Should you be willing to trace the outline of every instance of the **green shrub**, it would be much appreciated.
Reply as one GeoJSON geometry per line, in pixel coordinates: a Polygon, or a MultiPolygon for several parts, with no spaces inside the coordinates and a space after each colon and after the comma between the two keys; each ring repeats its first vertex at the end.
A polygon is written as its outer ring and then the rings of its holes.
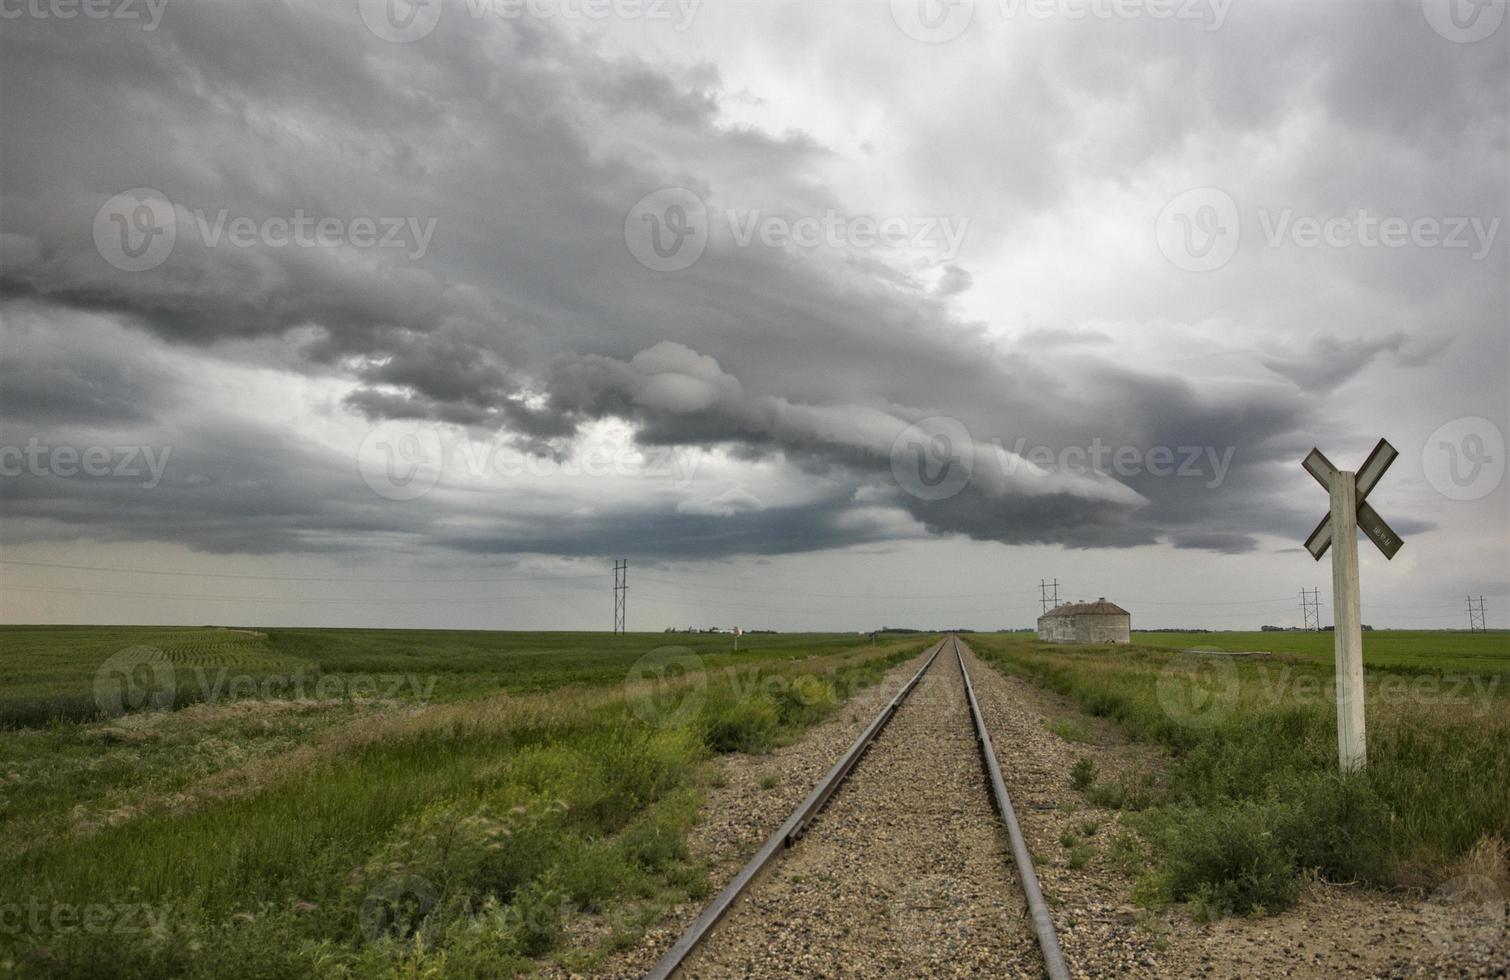
{"type": "Polygon", "coordinates": [[[1231,914],[1260,914],[1286,907],[1298,894],[1301,882],[1295,873],[1298,855],[1283,829],[1294,824],[1295,813],[1281,804],[1240,801],[1228,806],[1176,811],[1168,815],[1154,837],[1165,855],[1164,869],[1159,877],[1169,899],[1192,902],[1196,913],[1207,918],[1231,914]]]}
{"type": "Polygon", "coordinates": [[[1071,781],[1074,788],[1082,792],[1088,789],[1094,783],[1097,773],[1096,763],[1089,756],[1080,756],[1071,768],[1071,781]]]}
{"type": "Polygon", "coordinates": [[[709,748],[718,753],[767,751],[774,745],[780,722],[780,711],[769,697],[758,695],[737,700],[724,700],[710,701],[704,717],[704,738],[709,748]]]}

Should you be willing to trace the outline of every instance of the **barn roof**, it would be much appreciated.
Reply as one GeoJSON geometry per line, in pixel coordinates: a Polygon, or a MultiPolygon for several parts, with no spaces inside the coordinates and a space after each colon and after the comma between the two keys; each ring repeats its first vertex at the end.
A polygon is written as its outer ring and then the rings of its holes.
{"type": "Polygon", "coordinates": [[[1062,616],[1093,615],[1118,615],[1131,616],[1128,611],[1102,597],[1094,602],[1065,603],[1051,609],[1040,618],[1062,616]]]}

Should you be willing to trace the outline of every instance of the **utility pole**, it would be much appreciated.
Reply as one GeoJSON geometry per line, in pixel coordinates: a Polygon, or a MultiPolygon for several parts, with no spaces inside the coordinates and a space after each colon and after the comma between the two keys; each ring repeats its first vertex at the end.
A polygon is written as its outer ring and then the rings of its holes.
{"type": "Polygon", "coordinates": [[[1319,587],[1309,591],[1302,589],[1300,593],[1302,605],[1304,629],[1308,631],[1321,631],[1319,607],[1319,587]]]}
{"type": "Polygon", "coordinates": [[[619,634],[626,632],[627,569],[628,565],[627,558],[615,562],[614,566],[615,576],[614,595],[615,599],[614,608],[614,633],[619,634]]]}
{"type": "Polygon", "coordinates": [[[1479,596],[1477,607],[1475,607],[1473,596],[1469,595],[1467,599],[1467,604],[1469,619],[1469,632],[1487,632],[1485,612],[1484,597],[1479,596]]]}
{"type": "Polygon", "coordinates": [[[1040,587],[1042,612],[1045,613],[1051,608],[1059,606],[1058,585],[1057,578],[1052,583],[1048,583],[1040,579],[1040,587]],[[1050,600],[1050,590],[1052,590],[1052,603],[1050,600]]]}

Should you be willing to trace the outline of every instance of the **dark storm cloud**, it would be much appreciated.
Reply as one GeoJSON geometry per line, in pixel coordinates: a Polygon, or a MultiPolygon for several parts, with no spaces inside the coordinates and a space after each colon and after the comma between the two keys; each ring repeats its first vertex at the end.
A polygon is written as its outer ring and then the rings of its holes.
{"type": "MultiPolygon", "coordinates": [[[[174,399],[174,385],[115,351],[24,343],[8,354],[2,406],[12,420],[165,426],[177,447],[168,479],[156,491],[22,478],[3,502],[25,535],[176,540],[213,551],[340,550],[381,541],[586,555],[616,548],[671,557],[816,550],[910,533],[875,512],[901,509],[931,532],[1000,541],[1127,547],[1159,541],[1229,553],[1256,548],[1258,533],[1293,533],[1305,518],[1266,501],[1283,481],[1272,464],[1295,459],[1311,391],[1345,380],[1386,354],[1408,364],[1430,357],[1401,337],[1318,340],[1308,355],[1271,355],[1266,366],[1298,386],[1192,382],[1175,370],[1121,363],[1106,333],[1063,327],[1000,343],[952,310],[976,279],[959,264],[921,271],[871,258],[840,262],[714,240],[697,265],[672,275],[642,268],[623,245],[624,214],[642,195],[675,183],[719,206],[815,212],[842,199],[816,175],[828,150],[803,132],[775,137],[722,121],[719,73],[613,57],[549,24],[447,18],[422,44],[386,45],[365,32],[354,5],[197,3],[174,7],[153,34],[112,25],[6,24],[0,82],[5,92],[0,181],[5,217],[0,286],[9,319],[90,312],[209,359],[296,337],[296,369],[354,386],[343,403],[371,418],[428,419],[502,434],[542,453],[559,453],[584,423],[627,419],[641,444],[719,446],[738,459],[778,459],[836,486],[808,503],[694,514],[667,499],[610,504],[592,517],[526,514],[443,491],[405,505],[379,499],[359,483],[351,459],[174,399]],[[932,415],[958,419],[980,447],[1154,447],[1235,449],[1222,477],[979,472],[956,496],[925,502],[895,485],[890,450],[906,424],[932,415]],[[435,221],[425,253],[212,244],[205,229],[217,214],[286,218],[296,207],[314,215],[435,221]],[[179,242],[160,268],[131,274],[103,262],[90,236],[96,209],[114,192],[149,185],[174,203],[179,242]]],[[[1275,79],[1294,76],[1319,112],[1384,144],[1401,134],[1453,144],[1497,111],[1479,89],[1487,55],[1437,44],[1394,10],[1380,17],[1340,8],[1273,25],[1252,17],[1181,47],[1138,27],[1085,58],[1086,33],[1031,47],[1000,84],[982,87],[978,112],[1017,119],[1014,127],[958,127],[946,112],[926,114],[909,144],[920,174],[947,158],[963,164],[941,192],[1005,241],[1011,219],[1050,213],[1062,200],[1070,174],[1120,181],[1199,131],[1240,139],[1279,127],[1298,96],[1275,79]],[[1385,70],[1400,58],[1423,67],[1414,73],[1385,70]],[[1096,154],[1083,151],[1090,130],[1102,134],[1096,154]]],[[[1317,169],[1336,163],[1350,148],[1342,141],[1316,148],[1317,169]]]]}

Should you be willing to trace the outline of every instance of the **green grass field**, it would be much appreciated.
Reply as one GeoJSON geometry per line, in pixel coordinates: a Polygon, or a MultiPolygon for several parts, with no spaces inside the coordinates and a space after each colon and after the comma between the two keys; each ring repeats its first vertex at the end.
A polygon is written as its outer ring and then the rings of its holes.
{"type": "Polygon", "coordinates": [[[1143,897],[1150,902],[1182,901],[1209,915],[1271,911],[1293,902],[1309,874],[1384,888],[1430,889],[1459,875],[1485,875],[1504,888],[1510,879],[1510,660],[1505,634],[1370,632],[1365,635],[1368,768],[1347,777],[1338,772],[1331,634],[1269,633],[1135,634],[1132,647],[1050,645],[1018,636],[981,635],[970,640],[991,664],[1069,696],[1089,713],[1115,721],[1132,739],[1161,745],[1170,755],[1168,771],[1127,784],[1107,784],[1083,765],[1073,780],[1092,802],[1129,810],[1142,838],[1128,861],[1143,874],[1143,897]]]}
{"type": "MultiPolygon", "coordinates": [[[[1418,631],[1376,630],[1364,633],[1364,667],[1400,671],[1451,672],[1457,671],[1500,673],[1510,672],[1510,632],[1474,633],[1447,631],[1418,631]]],[[[1133,633],[1133,645],[1170,649],[1209,648],[1237,652],[1258,651],[1302,656],[1330,664],[1333,658],[1333,634],[1329,632],[1255,632],[1173,633],[1133,633]]]]}
{"type": "Polygon", "coordinates": [[[375,689],[379,696],[395,685],[408,698],[421,691],[426,700],[449,700],[507,691],[516,694],[576,684],[590,685],[622,681],[626,667],[647,650],[663,645],[687,646],[714,666],[782,658],[855,645],[854,634],[763,634],[743,636],[736,656],[730,634],[683,634],[509,633],[473,631],[73,627],[3,627],[0,638],[0,728],[42,723],[51,719],[90,720],[100,713],[95,690],[96,676],[109,657],[123,650],[144,647],[161,651],[172,668],[173,704],[234,699],[256,686],[256,697],[291,698],[324,692],[339,695],[375,689]]]}
{"type": "Polygon", "coordinates": [[[865,639],[856,635],[745,636],[736,655],[730,636],[462,633],[284,630],[166,630],[0,628],[0,676],[13,719],[0,744],[0,975],[79,977],[512,976],[547,956],[579,969],[636,936],[671,905],[707,893],[707,872],[688,852],[686,837],[723,751],[765,751],[827,715],[851,692],[926,646],[931,637],[865,639]],[[91,705],[97,672],[118,650],[145,647],[163,651],[148,666],[172,663],[175,682],[198,669],[249,679],[214,698],[173,699],[172,710],[143,710],[105,718],[91,705]],[[297,675],[332,679],[328,698],[250,682],[297,675]],[[369,690],[359,679],[412,676],[435,682],[430,692],[369,690]],[[587,923],[592,939],[563,941],[574,923],[587,923]]]}

